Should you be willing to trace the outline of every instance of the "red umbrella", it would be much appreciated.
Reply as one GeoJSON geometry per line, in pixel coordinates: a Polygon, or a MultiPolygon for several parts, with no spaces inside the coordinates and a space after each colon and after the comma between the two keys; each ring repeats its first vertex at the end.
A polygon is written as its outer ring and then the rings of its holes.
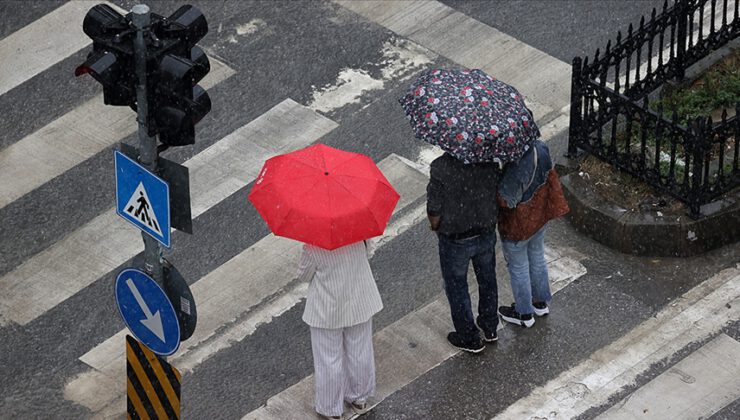
{"type": "Polygon", "coordinates": [[[268,159],[262,169],[248,197],[275,235],[291,238],[330,250],[382,234],[396,204],[400,197],[371,159],[365,155],[343,151],[321,144],[316,145],[268,159]]]}

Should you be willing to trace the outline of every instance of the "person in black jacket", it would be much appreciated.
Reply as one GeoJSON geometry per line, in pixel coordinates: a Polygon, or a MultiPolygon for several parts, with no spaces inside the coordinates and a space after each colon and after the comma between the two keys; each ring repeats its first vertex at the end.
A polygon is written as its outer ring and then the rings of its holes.
{"type": "Polygon", "coordinates": [[[478,328],[482,329],[484,341],[490,342],[497,341],[498,314],[498,295],[495,270],[495,250],[498,207],[496,195],[500,173],[497,163],[465,164],[446,153],[431,163],[429,183],[427,187],[427,212],[431,229],[437,233],[439,241],[439,253],[441,269],[455,331],[448,334],[447,340],[454,346],[468,352],[477,353],[485,349],[478,328]],[[468,265],[472,261],[479,288],[478,318],[474,321],[467,281],[468,265]]]}

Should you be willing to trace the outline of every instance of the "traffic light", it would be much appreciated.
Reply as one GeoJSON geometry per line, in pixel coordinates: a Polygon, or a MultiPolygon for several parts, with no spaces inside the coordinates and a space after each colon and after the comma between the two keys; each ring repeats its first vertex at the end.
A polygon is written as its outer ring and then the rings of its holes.
{"type": "Polygon", "coordinates": [[[207,57],[200,48],[194,46],[187,58],[171,54],[165,55],[159,62],[155,75],[156,83],[153,87],[154,115],[154,121],[161,142],[167,145],[174,146],[194,144],[194,126],[211,110],[211,103],[208,93],[196,83],[206,75],[210,68],[209,62],[207,57]]]}
{"type": "Polygon", "coordinates": [[[195,140],[194,126],[211,110],[211,102],[208,94],[198,83],[210,70],[210,64],[207,56],[196,44],[208,31],[207,23],[202,13],[195,7],[186,4],[176,11],[154,33],[165,43],[169,40],[177,40],[173,46],[163,48],[163,54],[156,59],[154,70],[149,75],[150,108],[153,114],[153,118],[150,132],[157,132],[161,143],[170,146],[179,146],[193,144],[195,140]]]}
{"type": "MultiPolygon", "coordinates": [[[[159,141],[167,146],[179,146],[193,144],[195,140],[194,126],[211,110],[211,103],[208,93],[197,84],[210,70],[209,60],[204,51],[195,45],[208,33],[208,24],[202,12],[196,7],[184,5],[167,18],[151,13],[149,26],[145,35],[146,85],[148,107],[145,124],[149,136],[159,135],[159,141]]],[[[93,41],[93,49],[88,56],[86,62],[75,69],[75,76],[90,74],[103,85],[104,104],[128,106],[137,111],[137,78],[135,63],[134,41],[136,30],[131,23],[131,14],[124,16],[106,4],[99,4],[90,9],[83,22],[83,30],[93,41]]]]}
{"type": "Polygon", "coordinates": [[[93,50],[89,53],[86,61],[75,69],[75,76],[89,74],[103,85],[104,103],[110,105],[135,107],[136,98],[136,79],[134,63],[134,54],[132,40],[135,32],[131,30],[125,17],[106,4],[99,4],[90,9],[83,20],[83,30],[93,41],[93,50]]]}

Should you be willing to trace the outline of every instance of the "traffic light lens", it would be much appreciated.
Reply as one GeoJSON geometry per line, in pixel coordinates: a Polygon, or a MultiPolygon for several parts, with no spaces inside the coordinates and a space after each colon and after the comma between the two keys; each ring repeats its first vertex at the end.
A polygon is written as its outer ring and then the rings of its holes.
{"type": "Polygon", "coordinates": [[[88,66],[84,64],[79,66],[75,69],[75,76],[78,77],[82,75],[87,74],[91,72],[91,68],[88,66]]]}
{"type": "Polygon", "coordinates": [[[117,81],[119,76],[117,61],[115,54],[104,51],[91,53],[87,61],[75,69],[75,75],[78,76],[88,73],[104,85],[110,85],[117,81]]]}

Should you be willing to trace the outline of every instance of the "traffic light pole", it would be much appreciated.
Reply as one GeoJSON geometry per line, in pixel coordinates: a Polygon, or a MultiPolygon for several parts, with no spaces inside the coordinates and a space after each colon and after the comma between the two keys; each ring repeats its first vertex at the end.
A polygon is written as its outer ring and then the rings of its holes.
{"type": "MultiPolygon", "coordinates": [[[[134,42],[134,55],[136,74],[138,80],[136,89],[137,99],[137,111],[139,146],[139,162],[153,173],[157,173],[157,163],[158,155],[156,138],[148,135],[147,124],[149,112],[147,94],[147,68],[146,64],[147,50],[145,36],[150,26],[150,10],[148,6],[140,4],[132,7],[132,22],[136,29],[136,36],[134,42]]],[[[162,251],[159,242],[149,235],[142,232],[145,247],[144,256],[144,269],[158,284],[163,285],[162,251]]]]}

